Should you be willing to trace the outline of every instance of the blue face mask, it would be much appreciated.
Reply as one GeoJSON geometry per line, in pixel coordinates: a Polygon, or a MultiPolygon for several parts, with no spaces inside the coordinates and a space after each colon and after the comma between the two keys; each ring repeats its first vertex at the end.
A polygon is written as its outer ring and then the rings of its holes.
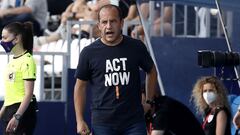
{"type": "Polygon", "coordinates": [[[15,45],[15,43],[14,45],[12,41],[4,42],[5,41],[0,41],[0,44],[4,49],[6,53],[12,52],[11,51],[15,45]]]}

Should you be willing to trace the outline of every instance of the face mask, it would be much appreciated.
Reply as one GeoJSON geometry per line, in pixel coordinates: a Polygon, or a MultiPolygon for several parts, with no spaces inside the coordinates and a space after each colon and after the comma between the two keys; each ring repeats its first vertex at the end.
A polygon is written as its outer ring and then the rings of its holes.
{"type": "Polygon", "coordinates": [[[11,52],[12,48],[16,45],[15,44],[14,45],[12,41],[7,42],[1,41],[0,40],[0,44],[4,49],[6,53],[7,53],[11,52]]]}
{"type": "Polygon", "coordinates": [[[214,92],[204,92],[203,95],[203,97],[208,105],[212,103],[214,101],[215,101],[217,96],[216,95],[214,92]]]}

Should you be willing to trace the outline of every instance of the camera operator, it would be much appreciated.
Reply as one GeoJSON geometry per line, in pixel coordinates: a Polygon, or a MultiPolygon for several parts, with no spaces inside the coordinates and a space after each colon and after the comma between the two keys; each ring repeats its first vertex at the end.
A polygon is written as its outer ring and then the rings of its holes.
{"type": "Polygon", "coordinates": [[[168,96],[162,96],[159,94],[155,97],[153,101],[145,101],[144,103],[145,95],[144,90],[142,96],[143,98],[143,105],[145,113],[145,116],[149,135],[204,135],[204,133],[199,122],[195,117],[193,113],[183,104],[176,100],[168,96]]]}

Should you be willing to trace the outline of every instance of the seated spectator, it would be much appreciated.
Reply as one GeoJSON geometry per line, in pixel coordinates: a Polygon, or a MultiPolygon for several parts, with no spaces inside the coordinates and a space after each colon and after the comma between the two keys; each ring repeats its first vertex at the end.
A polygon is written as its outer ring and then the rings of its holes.
{"type": "MultiPolygon", "coordinates": [[[[183,34],[190,35],[195,35],[195,12],[194,7],[190,6],[187,6],[187,12],[185,12],[185,6],[183,5],[178,5],[174,6],[177,8],[173,8],[172,3],[165,2],[163,5],[162,2],[155,2],[154,11],[154,17],[151,23],[151,26],[149,31],[151,32],[150,35],[153,36],[160,36],[162,32],[164,36],[171,36],[173,33],[173,26],[172,22],[173,18],[175,21],[174,26],[175,24],[175,34],[178,35],[185,35],[183,34]],[[186,27],[187,30],[185,34],[184,28],[185,26],[184,22],[185,18],[185,14],[187,14],[187,18],[186,27]],[[175,13],[175,16],[173,16],[173,13],[175,13]],[[162,11],[161,7],[162,8],[164,9],[162,11]]],[[[132,32],[132,37],[138,37],[142,40],[144,40],[144,32],[143,27],[144,26],[140,25],[134,28],[132,32]]],[[[144,19],[146,20],[149,19],[149,1],[142,3],[140,7],[141,8],[140,10],[144,19]]]]}
{"type": "MultiPolygon", "coordinates": [[[[97,20],[97,13],[101,6],[111,3],[116,5],[123,9],[123,16],[129,20],[133,18],[133,16],[134,18],[136,13],[130,12],[132,13],[128,15],[128,13],[130,6],[135,5],[135,0],[120,0],[119,3],[114,0],[99,0],[95,2],[97,3],[89,3],[88,4],[86,0],[76,0],[76,1],[69,5],[64,13],[62,14],[61,19],[61,23],[58,29],[53,33],[49,36],[44,36],[36,38],[35,37],[35,42],[34,44],[39,46],[61,39],[66,39],[66,34],[67,36],[66,29],[66,22],[68,19],[79,20],[79,19],[84,20],[97,20]]],[[[88,25],[81,25],[81,38],[89,38],[89,34],[92,28],[93,32],[93,38],[98,38],[100,35],[97,25],[92,26],[88,25]]],[[[79,32],[79,28],[78,27],[76,28],[72,28],[72,32],[76,34],[80,33],[79,32]]],[[[131,10],[132,12],[132,7],[131,10]]]]}
{"type": "MultiPolygon", "coordinates": [[[[68,6],[61,16],[61,23],[57,30],[53,33],[49,33],[51,34],[48,36],[35,37],[34,40],[34,45],[36,45],[40,46],[51,42],[56,41],[60,39],[66,39],[66,24],[67,20],[71,19],[72,20],[76,20],[83,19],[88,20],[89,17],[95,18],[96,15],[92,14],[92,13],[87,4],[86,0],[76,0],[68,6]]],[[[87,29],[89,28],[85,26],[82,26],[82,35],[80,36],[88,38],[89,34],[87,29]]]]}
{"type": "Polygon", "coordinates": [[[0,12],[0,30],[7,24],[11,23],[12,22],[23,22],[30,21],[33,23],[33,27],[34,33],[35,35],[39,36],[43,34],[43,30],[46,28],[47,6],[46,0],[2,0],[0,12]]]}
{"type": "MultiPolygon", "coordinates": [[[[152,33],[150,34],[157,36],[155,35],[160,35],[161,27],[160,25],[162,22],[163,26],[163,31],[165,35],[170,35],[172,30],[171,22],[172,20],[172,7],[168,4],[164,5],[163,13],[163,17],[161,17],[160,11],[160,4],[161,3],[157,2],[155,4],[154,15],[155,13],[153,23],[151,29],[152,33]]],[[[143,26],[141,25],[137,25],[133,30],[131,36],[136,38],[137,36],[142,40],[144,40],[144,33],[143,26]]],[[[147,20],[149,17],[149,1],[142,3],[140,7],[140,11],[141,11],[144,18],[145,19],[147,20]]]]}
{"type": "Polygon", "coordinates": [[[157,93],[153,101],[144,101],[145,97],[145,93],[144,90],[142,96],[143,102],[142,100],[144,109],[146,121],[149,135],[204,135],[204,133],[201,127],[201,125],[194,115],[185,105],[178,101],[168,96],[162,96],[158,94],[157,93]],[[153,108],[151,109],[149,111],[149,108],[153,108]]]}
{"type": "Polygon", "coordinates": [[[152,129],[151,135],[205,135],[203,130],[202,130],[200,122],[197,120],[195,116],[185,105],[178,101],[173,99],[173,98],[166,96],[158,96],[160,97],[156,97],[155,101],[156,107],[156,112],[153,114],[152,129]]]}
{"type": "Polygon", "coordinates": [[[229,103],[228,104],[227,92],[225,87],[221,81],[216,78],[218,77],[211,76],[207,76],[199,79],[197,81],[194,86],[192,93],[192,98],[195,104],[197,111],[198,112],[203,116],[203,120],[202,127],[204,129],[205,135],[231,135],[231,111],[229,103]]]}

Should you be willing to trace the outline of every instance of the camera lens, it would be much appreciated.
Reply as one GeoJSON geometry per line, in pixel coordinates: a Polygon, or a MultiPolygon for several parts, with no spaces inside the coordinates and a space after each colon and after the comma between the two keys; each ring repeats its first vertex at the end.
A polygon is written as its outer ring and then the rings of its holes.
{"type": "Polygon", "coordinates": [[[199,66],[207,68],[208,67],[212,67],[229,66],[236,66],[240,64],[240,57],[239,53],[233,52],[225,52],[217,51],[203,50],[199,50],[198,53],[198,64],[199,66]]]}

